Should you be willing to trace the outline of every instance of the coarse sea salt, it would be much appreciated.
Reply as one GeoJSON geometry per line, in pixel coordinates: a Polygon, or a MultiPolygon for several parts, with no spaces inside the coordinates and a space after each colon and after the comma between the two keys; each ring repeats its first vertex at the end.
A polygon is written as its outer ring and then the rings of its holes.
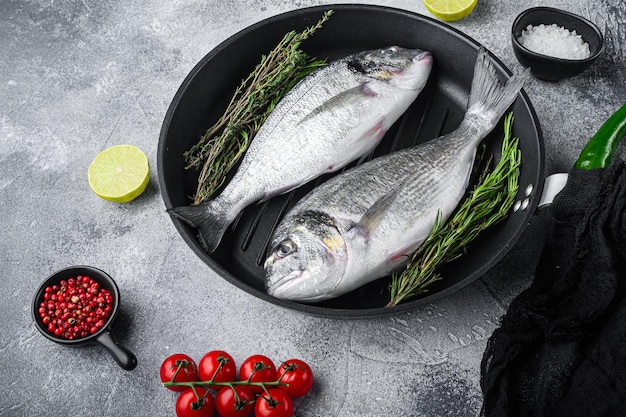
{"type": "Polygon", "coordinates": [[[529,25],[523,30],[519,40],[522,45],[533,52],[558,58],[574,60],[586,59],[591,55],[589,46],[575,30],[571,31],[556,24],[547,25],[541,24],[536,26],[529,25]]]}

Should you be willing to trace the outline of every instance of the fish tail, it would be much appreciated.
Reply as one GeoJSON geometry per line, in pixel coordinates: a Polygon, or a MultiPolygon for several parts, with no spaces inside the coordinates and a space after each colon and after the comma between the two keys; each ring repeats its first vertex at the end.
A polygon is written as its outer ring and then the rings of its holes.
{"type": "Polygon", "coordinates": [[[529,78],[530,70],[527,69],[513,76],[503,85],[499,80],[485,48],[481,47],[475,64],[474,73],[470,93],[467,112],[465,117],[466,119],[478,117],[481,119],[481,124],[485,124],[486,131],[491,131],[514,101],[526,80],[529,78]]]}
{"type": "Polygon", "coordinates": [[[210,200],[199,205],[182,206],[166,210],[170,214],[197,230],[198,234],[198,238],[204,250],[210,253],[215,251],[231,221],[226,211],[222,209],[223,205],[219,204],[214,200],[210,200]]]}

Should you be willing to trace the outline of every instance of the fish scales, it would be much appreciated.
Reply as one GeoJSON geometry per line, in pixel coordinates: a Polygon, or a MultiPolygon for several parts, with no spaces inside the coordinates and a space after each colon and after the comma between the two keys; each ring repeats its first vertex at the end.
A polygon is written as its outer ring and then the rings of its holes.
{"type": "MultiPolygon", "coordinates": [[[[265,199],[289,190],[322,171],[327,171],[330,165],[344,166],[346,162],[328,159],[328,164],[322,164],[323,158],[293,158],[297,154],[320,155],[330,155],[342,150],[344,155],[350,155],[349,151],[341,148],[351,145],[338,143],[337,138],[346,136],[349,131],[364,123],[360,116],[362,109],[369,103],[355,100],[327,109],[327,118],[308,116],[335,96],[337,91],[345,91],[359,86],[363,77],[356,74],[339,71],[345,77],[338,77],[338,69],[346,64],[341,60],[321,70],[322,73],[306,82],[296,90],[297,94],[287,96],[285,103],[277,108],[270,116],[251,144],[247,154],[254,157],[244,158],[231,187],[227,187],[221,196],[222,200],[236,200],[242,198],[250,199],[249,193],[256,193],[254,197],[265,199]],[[253,189],[247,185],[250,181],[257,185],[253,189]],[[302,173],[311,171],[310,175],[304,178],[302,173]],[[280,173],[280,175],[268,175],[268,172],[280,173]],[[284,140],[276,140],[277,136],[284,140]]],[[[351,161],[355,158],[347,156],[351,161]]]]}
{"type": "Polygon", "coordinates": [[[406,264],[409,257],[430,234],[438,216],[445,220],[456,208],[467,189],[478,145],[493,129],[508,107],[512,104],[528,75],[527,71],[512,77],[505,85],[501,85],[489,60],[485,50],[481,48],[477,58],[467,111],[460,125],[455,131],[422,144],[379,157],[336,176],[312,190],[287,213],[276,229],[272,237],[270,254],[265,263],[267,292],[275,297],[306,302],[315,302],[339,296],[381,277],[406,264]]]}
{"type": "MultiPolygon", "coordinates": [[[[285,218],[283,224],[288,224],[291,216],[297,215],[298,211],[313,210],[317,207],[325,207],[325,212],[336,219],[342,230],[346,231],[360,220],[368,209],[392,190],[399,188],[393,202],[393,210],[384,211],[378,221],[377,233],[372,234],[367,245],[363,247],[364,259],[373,259],[371,255],[388,257],[398,253],[409,253],[416,247],[415,235],[426,230],[432,230],[438,210],[448,213],[454,209],[466,189],[475,154],[471,147],[477,138],[466,134],[462,130],[417,147],[407,149],[378,158],[353,170],[349,176],[333,178],[321,185],[317,191],[298,205],[285,218]],[[377,242],[389,242],[384,245],[377,242]]],[[[389,265],[392,270],[397,265],[389,265]]]]}
{"type": "Polygon", "coordinates": [[[278,103],[251,143],[236,173],[218,196],[198,206],[177,207],[168,212],[197,229],[200,241],[208,252],[215,250],[228,226],[246,206],[255,201],[263,201],[296,188],[325,173],[333,172],[366,155],[375,148],[391,125],[400,117],[423,89],[432,68],[432,58],[429,52],[416,49],[394,47],[362,52],[336,61],[304,78],[278,103]]]}

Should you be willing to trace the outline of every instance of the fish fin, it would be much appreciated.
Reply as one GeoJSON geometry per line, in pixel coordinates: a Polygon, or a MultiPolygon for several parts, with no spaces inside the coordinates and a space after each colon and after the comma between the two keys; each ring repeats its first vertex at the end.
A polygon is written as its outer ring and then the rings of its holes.
{"type": "Polygon", "coordinates": [[[258,200],[258,204],[264,203],[277,196],[289,193],[295,190],[317,177],[313,175],[303,179],[299,183],[287,185],[283,187],[278,188],[271,192],[267,192],[258,200]]]}
{"type": "Polygon", "coordinates": [[[216,205],[212,200],[198,205],[183,206],[169,209],[166,211],[174,217],[182,221],[197,230],[199,241],[204,250],[210,253],[216,250],[230,222],[227,217],[227,215],[220,210],[216,210],[216,205]]]}
{"type": "Polygon", "coordinates": [[[310,119],[323,113],[345,106],[346,102],[350,102],[363,97],[374,97],[378,94],[372,89],[371,89],[368,82],[365,82],[357,86],[343,91],[327,100],[319,106],[314,109],[301,120],[298,124],[301,124],[310,119]]]}
{"type": "Polygon", "coordinates": [[[481,118],[481,123],[487,125],[489,132],[494,128],[502,116],[515,100],[524,83],[526,82],[530,75],[530,69],[527,69],[511,77],[504,85],[500,83],[492,63],[491,63],[488,53],[484,47],[480,47],[474,69],[474,73],[473,77],[465,120],[475,117],[481,118]]]}
{"type": "Polygon", "coordinates": [[[405,183],[400,183],[390,191],[379,198],[368,208],[359,221],[355,223],[348,228],[348,232],[353,231],[363,237],[366,243],[369,239],[369,235],[378,225],[381,219],[381,215],[385,210],[393,201],[395,197],[405,183]]]}
{"type": "Polygon", "coordinates": [[[405,250],[402,250],[391,254],[387,257],[387,262],[394,264],[401,263],[407,263],[412,255],[405,250]]]}
{"type": "Polygon", "coordinates": [[[374,151],[370,151],[359,158],[356,164],[356,165],[360,165],[372,159],[374,151]]]}
{"type": "Polygon", "coordinates": [[[385,124],[385,118],[381,117],[370,128],[366,133],[365,137],[369,138],[373,138],[377,141],[379,141],[385,134],[387,130],[386,130],[384,126],[385,124]]]}

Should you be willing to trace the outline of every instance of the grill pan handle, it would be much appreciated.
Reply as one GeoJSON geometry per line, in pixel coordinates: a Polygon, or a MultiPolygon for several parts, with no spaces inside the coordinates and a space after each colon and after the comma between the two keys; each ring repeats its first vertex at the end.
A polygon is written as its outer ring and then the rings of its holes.
{"type": "Polygon", "coordinates": [[[568,178],[568,173],[556,173],[552,174],[545,178],[544,183],[543,191],[537,208],[541,208],[552,203],[557,194],[564,188],[568,178]]]}

